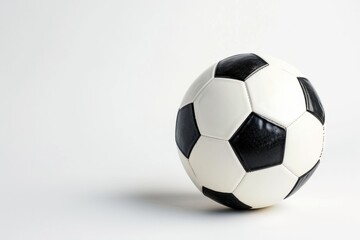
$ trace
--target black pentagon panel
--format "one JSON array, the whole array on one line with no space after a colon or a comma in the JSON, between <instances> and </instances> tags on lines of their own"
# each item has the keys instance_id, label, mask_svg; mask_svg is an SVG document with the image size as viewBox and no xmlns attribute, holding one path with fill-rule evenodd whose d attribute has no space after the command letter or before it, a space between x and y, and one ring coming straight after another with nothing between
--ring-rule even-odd
<instances>
[{"instance_id":1,"label":"black pentagon panel","mask_svg":"<svg viewBox=\"0 0 360 240\"><path fill-rule=\"evenodd\" d=\"M298 80L302 88L306 103L306 107L307 111L314 115L317 119L318 118L321 123L324 124L325 120L325 112L319 97L317 93L308 79L300 77L298 77Z\"/></svg>"},{"instance_id":2,"label":"black pentagon panel","mask_svg":"<svg viewBox=\"0 0 360 240\"><path fill-rule=\"evenodd\" d=\"M317 168L320 162L320 159L314 166L314 167L304 174L298 178L298 180L295 184L293 188L290 192L285 198L285 199L287 198L299 190L309 179L313 174Z\"/></svg>"},{"instance_id":3,"label":"black pentagon panel","mask_svg":"<svg viewBox=\"0 0 360 240\"><path fill-rule=\"evenodd\" d=\"M249 206L245 204L240 201L231 193L227 193L219 192L209 189L205 187L202 187L203 194L208 197L217 202L221 204L234 209L243 210L251 209L251 206Z\"/></svg>"},{"instance_id":4,"label":"black pentagon panel","mask_svg":"<svg viewBox=\"0 0 360 240\"><path fill-rule=\"evenodd\" d=\"M233 149L244 168L248 172L266 168L281 164L283 160L285 146L286 132L283 128L274 124L252 112L229 141Z\"/></svg>"},{"instance_id":5,"label":"black pentagon panel","mask_svg":"<svg viewBox=\"0 0 360 240\"><path fill-rule=\"evenodd\" d=\"M178 147L185 157L189 158L191 151L196 143L200 136L200 133L198 129L195 117L193 104L191 103L179 109L177 116L175 135L175 139Z\"/></svg>"},{"instance_id":6,"label":"black pentagon panel","mask_svg":"<svg viewBox=\"0 0 360 240\"><path fill-rule=\"evenodd\" d=\"M215 72L215 77L228 78L244 81L249 75L263 67L269 64L257 55L250 53L246 54L240 54L226 58L218 63Z\"/></svg>"}]
</instances>

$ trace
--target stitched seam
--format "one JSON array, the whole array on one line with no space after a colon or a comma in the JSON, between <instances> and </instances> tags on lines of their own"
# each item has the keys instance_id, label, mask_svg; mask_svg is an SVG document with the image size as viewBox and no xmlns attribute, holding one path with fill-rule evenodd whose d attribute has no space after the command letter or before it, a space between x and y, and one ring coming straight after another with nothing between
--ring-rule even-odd
<instances>
[{"instance_id":1,"label":"stitched seam","mask_svg":"<svg viewBox=\"0 0 360 240\"><path fill-rule=\"evenodd\" d=\"M322 147L321 152L319 158L320 159L322 157L325 143L325 126L323 126L323 136Z\"/></svg>"},{"instance_id":2,"label":"stitched seam","mask_svg":"<svg viewBox=\"0 0 360 240\"><path fill-rule=\"evenodd\" d=\"M211 136L205 135L206 134L201 134L201 137L204 137L217 140L223 141L227 141L228 143L228 140L224 139Z\"/></svg>"},{"instance_id":3,"label":"stitched seam","mask_svg":"<svg viewBox=\"0 0 360 240\"><path fill-rule=\"evenodd\" d=\"M193 99L192 102L193 103L195 102L198 97L210 83L211 82L214 80L214 77L211 77L200 89L196 94Z\"/></svg>"},{"instance_id":4,"label":"stitched seam","mask_svg":"<svg viewBox=\"0 0 360 240\"><path fill-rule=\"evenodd\" d=\"M210 83L211 82L212 82L215 77L215 74L217 66L219 62L215 63L217 64L213 64L212 74L210 79L203 85L195 96L194 95L193 102L195 102L195 101L200 94Z\"/></svg>"},{"instance_id":5,"label":"stitched seam","mask_svg":"<svg viewBox=\"0 0 360 240\"><path fill-rule=\"evenodd\" d=\"M285 128L288 128L301 118L301 117L307 113L307 111L306 111L303 113L291 123Z\"/></svg>"},{"instance_id":6,"label":"stitched seam","mask_svg":"<svg viewBox=\"0 0 360 240\"><path fill-rule=\"evenodd\" d=\"M181 154L182 154L185 159L187 159L187 162L189 167L195 178L198 185L202 187L202 185L201 185L199 180L195 173L195 171L194 171L192 166L191 165L190 159L191 155L191 153L188 159L184 154L183 154L179 148L178 149ZM185 166L184 167L185 169Z\"/></svg>"},{"instance_id":7,"label":"stitched seam","mask_svg":"<svg viewBox=\"0 0 360 240\"><path fill-rule=\"evenodd\" d=\"M239 186L242 181L245 177L245 176L247 173L246 171L245 173L236 185L231 192L231 193L235 193L234 192Z\"/></svg>"},{"instance_id":8,"label":"stitched seam","mask_svg":"<svg viewBox=\"0 0 360 240\"><path fill-rule=\"evenodd\" d=\"M195 175L195 171L194 171L192 166L191 165L190 160L190 156L188 160L189 161L189 165L190 169L195 177L199 185L202 186L200 183L198 178L196 174Z\"/></svg>"},{"instance_id":9,"label":"stitched seam","mask_svg":"<svg viewBox=\"0 0 360 240\"><path fill-rule=\"evenodd\" d=\"M284 129L285 129L287 128L283 125L279 123L274 121L275 120L271 120L271 119L264 116L255 112L254 113L262 118L263 118L269 122Z\"/></svg>"},{"instance_id":10,"label":"stitched seam","mask_svg":"<svg viewBox=\"0 0 360 240\"><path fill-rule=\"evenodd\" d=\"M183 105L180 105L179 109L180 109L190 103L194 103L198 96L214 78L215 71L218 63L214 64L213 63L212 75L205 83L205 85L204 83L202 87L201 85L201 87L191 100L191 101Z\"/></svg>"},{"instance_id":11,"label":"stitched seam","mask_svg":"<svg viewBox=\"0 0 360 240\"><path fill-rule=\"evenodd\" d=\"M296 175L298 174L296 174L291 170L283 164L282 165L283 167L293 175L297 178L298 178L300 177Z\"/></svg>"}]
</instances>

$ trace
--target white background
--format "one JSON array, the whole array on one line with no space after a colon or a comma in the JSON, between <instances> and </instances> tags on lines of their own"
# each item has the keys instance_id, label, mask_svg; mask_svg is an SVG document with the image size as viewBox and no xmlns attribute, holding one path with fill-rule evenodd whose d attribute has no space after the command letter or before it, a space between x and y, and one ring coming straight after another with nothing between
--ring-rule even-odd
<instances>
[{"instance_id":1,"label":"white background","mask_svg":"<svg viewBox=\"0 0 360 240\"><path fill-rule=\"evenodd\" d=\"M359 238L358 229L360 221L359 131L360 1L170 1L95 1L48 1L0 0L0 239L8 240L17 239L51 240L64 239L248 239L252 238L303 239L308 237L354 239ZM234 212L215 203L205 197L193 186L182 167L177 155L174 138L174 130L177 108L188 86L207 66L230 55L244 52L266 53L281 58L302 70L318 91L326 111L327 139L322 163L309 182L296 194L277 206L251 212Z\"/></svg>"}]
</instances>

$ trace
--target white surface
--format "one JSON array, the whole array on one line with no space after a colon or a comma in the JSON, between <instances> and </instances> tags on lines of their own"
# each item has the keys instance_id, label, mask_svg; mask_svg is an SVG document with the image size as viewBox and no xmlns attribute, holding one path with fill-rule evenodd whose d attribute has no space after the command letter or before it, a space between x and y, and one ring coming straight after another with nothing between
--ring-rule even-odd
<instances>
[{"instance_id":1,"label":"white surface","mask_svg":"<svg viewBox=\"0 0 360 240\"><path fill-rule=\"evenodd\" d=\"M323 147L324 134L324 130L323 126L320 121L311 114L306 112L287 128L286 137L286 144L283 163L284 166L297 176L300 177L311 169L317 162L320 158Z\"/></svg>"},{"instance_id":2,"label":"white surface","mask_svg":"<svg viewBox=\"0 0 360 240\"><path fill-rule=\"evenodd\" d=\"M213 78L199 94L194 101L194 105L195 115L198 127L201 134L207 136L225 140L229 140L236 131L241 125L251 112L251 107L244 82L236 80L220 78Z\"/></svg>"},{"instance_id":3,"label":"white surface","mask_svg":"<svg viewBox=\"0 0 360 240\"><path fill-rule=\"evenodd\" d=\"M190 164L189 159L186 158L178 148L178 151L179 157L185 170L190 178L194 184L199 190L200 191L202 191L202 186L203 186L199 181L195 175L195 174Z\"/></svg>"},{"instance_id":4,"label":"white surface","mask_svg":"<svg viewBox=\"0 0 360 240\"><path fill-rule=\"evenodd\" d=\"M216 191L223 192L232 192L245 174L245 171L239 161L231 147L228 141L201 136L195 145L190 155L190 165L201 185Z\"/></svg>"},{"instance_id":5,"label":"white surface","mask_svg":"<svg viewBox=\"0 0 360 240\"><path fill-rule=\"evenodd\" d=\"M217 64L214 64L209 67L201 74L197 77L188 89L185 94L179 108L181 108L186 105L190 103L193 103L195 99L202 89L205 88L212 78L213 78L216 65Z\"/></svg>"},{"instance_id":6,"label":"white surface","mask_svg":"<svg viewBox=\"0 0 360 240\"><path fill-rule=\"evenodd\" d=\"M282 126L287 127L306 111L306 104L303 92L296 76L285 71L275 65L269 65L252 75L246 80L246 84L249 94L252 108L254 112Z\"/></svg>"},{"instance_id":7,"label":"white surface","mask_svg":"<svg viewBox=\"0 0 360 240\"><path fill-rule=\"evenodd\" d=\"M324 1L151 1L78 0L46 1L2 0L0 4L0 239L8 240L151 239L309 239L359 239L360 207L359 140L360 130L357 126L359 115L359 58L360 54L359 1L346 0ZM242 52L266 53L283 59L300 69L316 89L325 107L327 136L322 162L307 184L293 196L276 206L252 212L231 212L202 196L189 179L179 160L174 139L174 129L177 109L186 91L195 78L210 65L223 58Z\"/></svg>"},{"instance_id":8,"label":"white surface","mask_svg":"<svg viewBox=\"0 0 360 240\"><path fill-rule=\"evenodd\" d=\"M293 188L298 178L286 168L282 165L278 165L273 167L264 169L260 171L256 171L247 173L245 175L238 185L234 191L234 195L242 202L246 204L255 208L261 208L269 206L277 203L283 201L283 200Z\"/></svg>"},{"instance_id":9,"label":"white surface","mask_svg":"<svg viewBox=\"0 0 360 240\"><path fill-rule=\"evenodd\" d=\"M276 66L276 67L288 72L289 73L297 77L304 77L303 73L301 73L301 71L295 67L276 57L262 54L258 54L258 56L259 56L266 61L269 65Z\"/></svg>"}]
</instances>

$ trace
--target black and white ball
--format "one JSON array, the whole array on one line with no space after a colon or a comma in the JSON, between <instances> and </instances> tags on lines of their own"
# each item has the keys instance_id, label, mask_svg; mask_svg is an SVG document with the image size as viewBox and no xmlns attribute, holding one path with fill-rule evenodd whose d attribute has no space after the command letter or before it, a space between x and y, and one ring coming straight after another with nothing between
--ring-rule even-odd
<instances>
[{"instance_id":1,"label":"black and white ball","mask_svg":"<svg viewBox=\"0 0 360 240\"><path fill-rule=\"evenodd\" d=\"M190 87L184 97L178 111L175 136L179 154L183 165L190 178L203 194L216 201L231 208L239 209L260 208L270 206L295 193L310 177L318 166L323 149L324 141L324 128L325 116L323 107L317 94L309 80L295 68L276 58L251 54L239 54L225 59L210 67L199 76Z\"/></svg>"}]
</instances>

